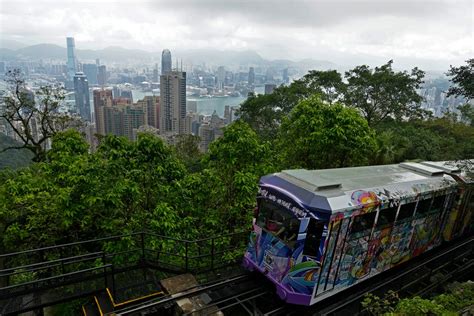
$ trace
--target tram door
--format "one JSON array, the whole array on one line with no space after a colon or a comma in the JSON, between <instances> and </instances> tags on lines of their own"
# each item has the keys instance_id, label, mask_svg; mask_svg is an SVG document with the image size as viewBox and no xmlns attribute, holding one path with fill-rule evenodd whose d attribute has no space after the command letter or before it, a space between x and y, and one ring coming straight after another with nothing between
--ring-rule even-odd
<instances>
[{"instance_id":1,"label":"tram door","mask_svg":"<svg viewBox=\"0 0 474 316\"><path fill-rule=\"evenodd\" d=\"M310 257L319 258L321 257L320 249L322 236L324 228L324 222L316 220L311 218L308 225L305 242L303 254Z\"/></svg>"}]
</instances>

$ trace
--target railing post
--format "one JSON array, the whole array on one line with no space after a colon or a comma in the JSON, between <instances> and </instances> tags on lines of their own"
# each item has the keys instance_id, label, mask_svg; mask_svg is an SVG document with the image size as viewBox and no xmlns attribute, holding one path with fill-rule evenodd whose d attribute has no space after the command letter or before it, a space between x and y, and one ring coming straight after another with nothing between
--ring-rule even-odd
<instances>
[{"instance_id":1,"label":"railing post","mask_svg":"<svg viewBox=\"0 0 474 316\"><path fill-rule=\"evenodd\" d=\"M115 272L113 263L111 267L112 277L112 291L114 299L116 297L115 280Z\"/></svg>"},{"instance_id":2,"label":"railing post","mask_svg":"<svg viewBox=\"0 0 474 316\"><path fill-rule=\"evenodd\" d=\"M189 243L186 239L185 244L185 272L188 272L189 263L188 262L188 243Z\"/></svg>"},{"instance_id":3,"label":"railing post","mask_svg":"<svg viewBox=\"0 0 474 316\"><path fill-rule=\"evenodd\" d=\"M142 260L141 260L144 264L145 258L145 247L144 236L144 232L141 232L141 240L142 256Z\"/></svg>"},{"instance_id":4,"label":"railing post","mask_svg":"<svg viewBox=\"0 0 474 316\"><path fill-rule=\"evenodd\" d=\"M107 276L106 258L106 256L105 252L102 252L102 256L104 271L104 289L108 287Z\"/></svg>"},{"instance_id":5,"label":"railing post","mask_svg":"<svg viewBox=\"0 0 474 316\"><path fill-rule=\"evenodd\" d=\"M65 274L64 264L63 255L64 257L63 248L59 248L60 252L61 266L61 273L64 274Z\"/></svg>"},{"instance_id":6,"label":"railing post","mask_svg":"<svg viewBox=\"0 0 474 316\"><path fill-rule=\"evenodd\" d=\"M211 240L211 270L215 269L214 268L214 255L215 251L214 246L214 236Z\"/></svg>"}]
</instances>

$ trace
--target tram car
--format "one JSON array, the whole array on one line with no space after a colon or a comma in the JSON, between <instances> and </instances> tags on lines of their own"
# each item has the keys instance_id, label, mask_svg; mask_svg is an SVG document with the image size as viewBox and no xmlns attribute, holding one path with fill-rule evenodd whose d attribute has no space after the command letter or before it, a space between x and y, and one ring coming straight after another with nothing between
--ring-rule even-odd
<instances>
[{"instance_id":1,"label":"tram car","mask_svg":"<svg viewBox=\"0 0 474 316\"><path fill-rule=\"evenodd\" d=\"M474 181L448 162L423 162L417 163L319 170L288 170L262 177L259 184L256 213L248 247L243 260L247 269L261 272L276 285L277 294L288 303L303 305L311 305L325 298L415 257L438 246L443 242L473 233L474 191Z\"/></svg>"}]
</instances>

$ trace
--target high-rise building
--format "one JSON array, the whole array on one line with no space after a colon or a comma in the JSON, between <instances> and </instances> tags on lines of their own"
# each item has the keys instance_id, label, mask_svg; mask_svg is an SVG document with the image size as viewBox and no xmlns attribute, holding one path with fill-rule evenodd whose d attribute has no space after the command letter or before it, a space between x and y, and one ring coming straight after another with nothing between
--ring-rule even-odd
<instances>
[{"instance_id":1,"label":"high-rise building","mask_svg":"<svg viewBox=\"0 0 474 316\"><path fill-rule=\"evenodd\" d=\"M76 107L82 119L86 121L91 121L90 103L89 91L89 87L87 77L81 72L77 72L74 77L74 83L75 99Z\"/></svg>"},{"instance_id":2,"label":"high-rise building","mask_svg":"<svg viewBox=\"0 0 474 316\"><path fill-rule=\"evenodd\" d=\"M267 83L273 83L274 81L274 69L272 67L268 67L270 68L267 68L265 79Z\"/></svg>"},{"instance_id":3,"label":"high-rise building","mask_svg":"<svg viewBox=\"0 0 474 316\"><path fill-rule=\"evenodd\" d=\"M138 100L136 104L139 106L143 107L145 111L145 125L153 127L158 129L159 127L159 114L160 98L157 96L145 96L143 100Z\"/></svg>"},{"instance_id":4,"label":"high-rise building","mask_svg":"<svg viewBox=\"0 0 474 316\"><path fill-rule=\"evenodd\" d=\"M225 70L224 66L219 66L217 72L217 88L221 90L223 90L225 81Z\"/></svg>"},{"instance_id":5,"label":"high-rise building","mask_svg":"<svg viewBox=\"0 0 474 316\"><path fill-rule=\"evenodd\" d=\"M160 76L160 134L182 134L185 132L184 121L186 114L186 72L172 71Z\"/></svg>"},{"instance_id":6,"label":"high-rise building","mask_svg":"<svg viewBox=\"0 0 474 316\"><path fill-rule=\"evenodd\" d=\"M155 64L155 68L153 70L153 77L152 79L153 83L157 83L159 79L158 64Z\"/></svg>"},{"instance_id":7,"label":"high-rise building","mask_svg":"<svg viewBox=\"0 0 474 316\"><path fill-rule=\"evenodd\" d=\"M113 102L112 89L97 89L93 91L94 108L94 112L96 123L96 127L97 133L102 135L106 135L105 126L105 119L104 115L106 107L112 107Z\"/></svg>"},{"instance_id":8,"label":"high-rise building","mask_svg":"<svg viewBox=\"0 0 474 316\"><path fill-rule=\"evenodd\" d=\"M83 71L87 78L90 85L97 85L98 81L97 82L98 76L98 68L96 64L83 64Z\"/></svg>"},{"instance_id":9,"label":"high-rise building","mask_svg":"<svg viewBox=\"0 0 474 316\"><path fill-rule=\"evenodd\" d=\"M161 67L161 74L164 75L172 71L172 60L171 53L168 49L164 49L162 52Z\"/></svg>"},{"instance_id":10,"label":"high-rise building","mask_svg":"<svg viewBox=\"0 0 474 316\"><path fill-rule=\"evenodd\" d=\"M77 65L75 53L75 42L73 37L67 37L67 78L71 83L76 73L77 67Z\"/></svg>"},{"instance_id":11,"label":"high-rise building","mask_svg":"<svg viewBox=\"0 0 474 316\"><path fill-rule=\"evenodd\" d=\"M249 69L248 80L248 84L250 85L254 85L255 81L255 72L254 67L250 67Z\"/></svg>"},{"instance_id":12,"label":"high-rise building","mask_svg":"<svg viewBox=\"0 0 474 316\"><path fill-rule=\"evenodd\" d=\"M100 65L98 68L98 73L97 77L98 83L100 86L103 86L107 84L107 75L106 66L104 65Z\"/></svg>"}]
</instances>

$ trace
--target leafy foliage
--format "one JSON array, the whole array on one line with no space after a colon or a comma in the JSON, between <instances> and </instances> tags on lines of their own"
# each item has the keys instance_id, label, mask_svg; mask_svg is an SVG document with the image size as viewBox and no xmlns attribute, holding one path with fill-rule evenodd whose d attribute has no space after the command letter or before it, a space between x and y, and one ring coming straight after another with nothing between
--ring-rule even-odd
<instances>
[{"instance_id":1,"label":"leafy foliage","mask_svg":"<svg viewBox=\"0 0 474 316\"><path fill-rule=\"evenodd\" d=\"M422 117L424 113L418 105L423 99L416 91L421 85L424 72L416 68L412 69L411 73L405 72L395 72L392 68L392 61L372 70L366 65L356 67L345 74L347 82L344 100L346 105L360 109L370 126L376 125L383 121L387 118L392 117L399 121L406 117Z\"/></svg>"},{"instance_id":2,"label":"leafy foliage","mask_svg":"<svg viewBox=\"0 0 474 316\"><path fill-rule=\"evenodd\" d=\"M474 58L466 61L467 65L456 67L451 66L451 67L447 74L448 76L452 76L451 81L455 86L450 87L448 91L448 96L454 95L455 96L463 96L467 99L470 100L474 99Z\"/></svg>"},{"instance_id":3,"label":"leafy foliage","mask_svg":"<svg viewBox=\"0 0 474 316\"><path fill-rule=\"evenodd\" d=\"M2 151L25 148L33 153L33 161L44 161L46 157L47 142L58 132L74 126L78 128L81 124L79 119L74 118L67 114L58 111L62 101L64 100L64 90L59 86L42 86L37 93L39 101L37 105L33 92L27 89L25 81L20 71L16 69L7 72L7 82L10 86L9 93L2 101L4 104L4 110L0 114L0 118L4 120L18 137L21 141L21 145L5 147Z\"/></svg>"},{"instance_id":4,"label":"leafy foliage","mask_svg":"<svg viewBox=\"0 0 474 316\"><path fill-rule=\"evenodd\" d=\"M317 95L309 99L300 102L283 122L280 134L280 150L282 154L285 167L296 168L306 168L311 169L352 166L366 163L368 155L375 150L375 139L374 134L365 121L356 110L344 107L340 104L327 105Z\"/></svg>"},{"instance_id":5,"label":"leafy foliage","mask_svg":"<svg viewBox=\"0 0 474 316\"><path fill-rule=\"evenodd\" d=\"M396 293L392 291L387 292L383 299L373 294L367 294L362 303L363 308L371 315L450 315L458 315L464 308L474 305L474 282L469 281L462 283L455 282L446 286L446 291L429 299L418 297L400 299Z\"/></svg>"}]
</instances>

